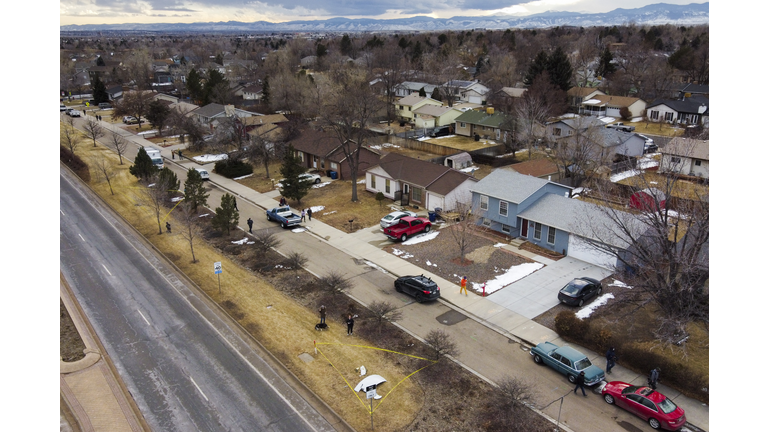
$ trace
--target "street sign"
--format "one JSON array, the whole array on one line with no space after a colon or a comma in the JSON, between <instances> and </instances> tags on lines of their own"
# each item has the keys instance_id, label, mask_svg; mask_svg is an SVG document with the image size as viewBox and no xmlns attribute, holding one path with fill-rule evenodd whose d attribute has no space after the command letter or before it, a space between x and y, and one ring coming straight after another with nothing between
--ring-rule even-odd
<instances>
[{"instance_id":1,"label":"street sign","mask_svg":"<svg viewBox=\"0 0 768 432\"><path fill-rule=\"evenodd\" d=\"M369 399L374 399L377 395L375 387L374 389L370 390L371 391L366 391L366 398Z\"/></svg>"},{"instance_id":2,"label":"street sign","mask_svg":"<svg viewBox=\"0 0 768 432\"><path fill-rule=\"evenodd\" d=\"M221 274L222 272L222 266L221 262L215 262L214 265L214 270L215 274Z\"/></svg>"}]
</instances>

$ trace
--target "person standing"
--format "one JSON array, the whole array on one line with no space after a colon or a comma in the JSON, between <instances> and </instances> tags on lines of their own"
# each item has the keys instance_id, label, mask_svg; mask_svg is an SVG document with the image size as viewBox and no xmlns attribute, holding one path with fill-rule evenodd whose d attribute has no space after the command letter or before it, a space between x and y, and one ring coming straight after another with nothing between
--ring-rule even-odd
<instances>
[{"instance_id":1,"label":"person standing","mask_svg":"<svg viewBox=\"0 0 768 432\"><path fill-rule=\"evenodd\" d=\"M249 233L253 234L252 233L253 220L250 217L247 221L247 224L249 228Z\"/></svg>"},{"instance_id":2,"label":"person standing","mask_svg":"<svg viewBox=\"0 0 768 432\"><path fill-rule=\"evenodd\" d=\"M319 308L320 319L320 323L323 324L325 323L326 315L326 309L324 305L321 305L320 310Z\"/></svg>"},{"instance_id":3,"label":"person standing","mask_svg":"<svg viewBox=\"0 0 768 432\"><path fill-rule=\"evenodd\" d=\"M585 390L585 372L582 371L576 378L576 385L574 389L574 394L577 394L577 391L580 387L584 397L586 397L587 396Z\"/></svg>"},{"instance_id":4,"label":"person standing","mask_svg":"<svg viewBox=\"0 0 768 432\"><path fill-rule=\"evenodd\" d=\"M166 225L167 233L171 233L171 224L168 222L166 222L165 227Z\"/></svg>"},{"instance_id":5,"label":"person standing","mask_svg":"<svg viewBox=\"0 0 768 432\"><path fill-rule=\"evenodd\" d=\"M233 198L234 205L234 209L237 211L239 211L238 206L237 208L237 203L236 198Z\"/></svg>"},{"instance_id":6,"label":"person standing","mask_svg":"<svg viewBox=\"0 0 768 432\"><path fill-rule=\"evenodd\" d=\"M348 316L345 322L346 322L347 326L347 335L351 335L353 332L354 320L352 314L348 314Z\"/></svg>"},{"instance_id":7,"label":"person standing","mask_svg":"<svg viewBox=\"0 0 768 432\"><path fill-rule=\"evenodd\" d=\"M301 222L305 222L306 212L306 210L304 209L302 209L301 216Z\"/></svg>"},{"instance_id":8,"label":"person standing","mask_svg":"<svg viewBox=\"0 0 768 432\"><path fill-rule=\"evenodd\" d=\"M312 219L312 211L311 207L307 209L307 213L308 219L310 222Z\"/></svg>"},{"instance_id":9,"label":"person standing","mask_svg":"<svg viewBox=\"0 0 768 432\"><path fill-rule=\"evenodd\" d=\"M615 347L611 346L606 353L606 358L607 362L606 367L606 373L611 374L611 370L615 365L618 358L615 352Z\"/></svg>"},{"instance_id":10,"label":"person standing","mask_svg":"<svg viewBox=\"0 0 768 432\"><path fill-rule=\"evenodd\" d=\"M648 379L648 383L650 387L654 390L656 390L659 379L659 375L661 370L659 367L655 367L657 368L652 369L649 375Z\"/></svg>"},{"instance_id":11,"label":"person standing","mask_svg":"<svg viewBox=\"0 0 768 432\"><path fill-rule=\"evenodd\" d=\"M280 201L279 199L279 204L280 206L284 206L286 205L286 201L284 197L281 196Z\"/></svg>"},{"instance_id":12,"label":"person standing","mask_svg":"<svg viewBox=\"0 0 768 432\"><path fill-rule=\"evenodd\" d=\"M460 284L460 295L463 291L464 294L468 296L467 289L466 290L467 283L467 279L465 275L464 277L462 277Z\"/></svg>"}]
</instances>

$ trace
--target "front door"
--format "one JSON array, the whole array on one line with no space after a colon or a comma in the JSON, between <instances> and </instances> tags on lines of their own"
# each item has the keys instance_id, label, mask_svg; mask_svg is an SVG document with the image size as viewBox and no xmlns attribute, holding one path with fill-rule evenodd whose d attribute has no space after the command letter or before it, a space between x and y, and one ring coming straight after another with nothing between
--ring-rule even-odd
<instances>
[{"instance_id":1,"label":"front door","mask_svg":"<svg viewBox=\"0 0 768 432\"><path fill-rule=\"evenodd\" d=\"M528 221L525 219L520 218L521 222L521 237L527 238L528 234Z\"/></svg>"},{"instance_id":2,"label":"front door","mask_svg":"<svg viewBox=\"0 0 768 432\"><path fill-rule=\"evenodd\" d=\"M317 160L318 162L317 156L313 156L315 155L312 156L313 160L312 164L313 168L317 168Z\"/></svg>"}]
</instances>

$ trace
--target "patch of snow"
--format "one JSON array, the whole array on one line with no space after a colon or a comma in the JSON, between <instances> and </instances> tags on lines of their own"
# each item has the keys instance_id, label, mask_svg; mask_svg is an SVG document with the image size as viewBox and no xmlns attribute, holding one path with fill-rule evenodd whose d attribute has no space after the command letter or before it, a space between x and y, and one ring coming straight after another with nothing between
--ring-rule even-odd
<instances>
[{"instance_id":1,"label":"patch of snow","mask_svg":"<svg viewBox=\"0 0 768 432\"><path fill-rule=\"evenodd\" d=\"M401 257L399 258L407 259L413 257L413 255L409 253L402 251L398 249L393 249L392 253L395 255Z\"/></svg>"},{"instance_id":2,"label":"patch of snow","mask_svg":"<svg viewBox=\"0 0 768 432\"><path fill-rule=\"evenodd\" d=\"M617 280L618 279L613 279L613 282L607 285L609 286L613 286L625 288L630 289L632 289L632 287L627 285L621 281Z\"/></svg>"},{"instance_id":3,"label":"patch of snow","mask_svg":"<svg viewBox=\"0 0 768 432\"><path fill-rule=\"evenodd\" d=\"M153 134L154 132L155 134L159 131L155 130L147 130L149 131L138 132L137 135Z\"/></svg>"},{"instance_id":4,"label":"patch of snow","mask_svg":"<svg viewBox=\"0 0 768 432\"><path fill-rule=\"evenodd\" d=\"M494 245L495 246L493 247L500 248L506 245L505 243L498 243Z\"/></svg>"},{"instance_id":5,"label":"patch of snow","mask_svg":"<svg viewBox=\"0 0 768 432\"><path fill-rule=\"evenodd\" d=\"M239 180L244 179L246 178L254 176L252 175L254 174L249 174L244 176L233 178L233 180Z\"/></svg>"},{"instance_id":6,"label":"patch of snow","mask_svg":"<svg viewBox=\"0 0 768 432\"><path fill-rule=\"evenodd\" d=\"M388 274L388 272L382 268L375 264L371 262L366 260L365 263L369 266L377 269L383 273L386 274Z\"/></svg>"},{"instance_id":7,"label":"patch of snow","mask_svg":"<svg viewBox=\"0 0 768 432\"><path fill-rule=\"evenodd\" d=\"M364 179L359 181L358 180L357 184L365 184L366 182L366 180Z\"/></svg>"},{"instance_id":8,"label":"patch of snow","mask_svg":"<svg viewBox=\"0 0 768 432\"><path fill-rule=\"evenodd\" d=\"M578 114L572 113L566 113L561 116L561 118L578 118L579 116Z\"/></svg>"},{"instance_id":9,"label":"patch of snow","mask_svg":"<svg viewBox=\"0 0 768 432\"><path fill-rule=\"evenodd\" d=\"M611 117L601 117L603 118L599 118L599 120L606 124L611 123L616 120L615 118Z\"/></svg>"},{"instance_id":10,"label":"patch of snow","mask_svg":"<svg viewBox=\"0 0 768 432\"><path fill-rule=\"evenodd\" d=\"M170 201L174 202L178 202L183 200L185 198L183 197L175 197L170 199L172 200Z\"/></svg>"},{"instance_id":11,"label":"patch of snow","mask_svg":"<svg viewBox=\"0 0 768 432\"><path fill-rule=\"evenodd\" d=\"M390 147L395 148L400 148L400 146L398 145L393 144L389 143L383 143L385 144L377 145L373 145L369 147L378 150L383 149L381 148L386 148Z\"/></svg>"},{"instance_id":12,"label":"patch of snow","mask_svg":"<svg viewBox=\"0 0 768 432\"><path fill-rule=\"evenodd\" d=\"M641 117L635 117L631 119L630 122L638 122L642 121L643 118Z\"/></svg>"},{"instance_id":13,"label":"patch of snow","mask_svg":"<svg viewBox=\"0 0 768 432\"><path fill-rule=\"evenodd\" d=\"M654 159L650 158L643 158L638 160L637 167L640 169L648 169L650 168L659 166L659 162Z\"/></svg>"},{"instance_id":14,"label":"patch of snow","mask_svg":"<svg viewBox=\"0 0 768 432\"><path fill-rule=\"evenodd\" d=\"M313 213L314 214L319 212L325 208L324 206L313 206L311 207L310 207Z\"/></svg>"},{"instance_id":15,"label":"patch of snow","mask_svg":"<svg viewBox=\"0 0 768 432\"><path fill-rule=\"evenodd\" d=\"M241 240L237 241L233 241L230 243L239 245L248 244L253 244L256 242L250 241L249 241L248 237L246 237Z\"/></svg>"},{"instance_id":16,"label":"patch of snow","mask_svg":"<svg viewBox=\"0 0 768 432\"><path fill-rule=\"evenodd\" d=\"M630 171L626 171L612 175L611 174L610 181L612 182L616 182L641 174L642 172L638 170L628 170Z\"/></svg>"},{"instance_id":17,"label":"patch of snow","mask_svg":"<svg viewBox=\"0 0 768 432\"><path fill-rule=\"evenodd\" d=\"M203 163L213 162L223 160L225 160L229 157L225 154L220 154L216 155L204 154L206 155L196 156L192 158L192 159L198 162Z\"/></svg>"},{"instance_id":18,"label":"patch of snow","mask_svg":"<svg viewBox=\"0 0 768 432\"><path fill-rule=\"evenodd\" d=\"M299 228L295 228L291 230L291 232L298 233L305 232L306 230L306 228L301 227Z\"/></svg>"},{"instance_id":19,"label":"patch of snow","mask_svg":"<svg viewBox=\"0 0 768 432\"><path fill-rule=\"evenodd\" d=\"M505 287L529 275L544 266L542 263L525 263L519 265L510 267L506 272L498 276L492 280L486 282L485 293L489 294ZM477 292L482 292L482 283L478 283L472 282L472 288Z\"/></svg>"},{"instance_id":20,"label":"patch of snow","mask_svg":"<svg viewBox=\"0 0 768 432\"><path fill-rule=\"evenodd\" d=\"M199 218L205 217L210 215L207 213L205 214L199 215Z\"/></svg>"},{"instance_id":21,"label":"patch of snow","mask_svg":"<svg viewBox=\"0 0 768 432\"><path fill-rule=\"evenodd\" d=\"M336 211L329 211L331 212L327 212L323 213L323 215L327 215L332 214L338 212ZM313 212L314 214L314 209Z\"/></svg>"},{"instance_id":22,"label":"patch of snow","mask_svg":"<svg viewBox=\"0 0 768 432\"><path fill-rule=\"evenodd\" d=\"M433 266L437 267L437 264L434 264L429 261L430 260L425 260L427 261L425 262L427 266Z\"/></svg>"},{"instance_id":23,"label":"patch of snow","mask_svg":"<svg viewBox=\"0 0 768 432\"><path fill-rule=\"evenodd\" d=\"M613 294L607 293L595 299L592 303L578 311L576 314L576 317L582 320L589 317L597 308L606 304L608 300L614 298Z\"/></svg>"},{"instance_id":24,"label":"patch of snow","mask_svg":"<svg viewBox=\"0 0 768 432\"><path fill-rule=\"evenodd\" d=\"M153 184L150 184L147 186L148 188L156 186L155 185L155 183L151 183Z\"/></svg>"},{"instance_id":25,"label":"patch of snow","mask_svg":"<svg viewBox=\"0 0 768 432\"><path fill-rule=\"evenodd\" d=\"M428 241L436 238L439 232L433 231L425 234L420 234L402 243L404 245L411 245L420 243Z\"/></svg>"},{"instance_id":26,"label":"patch of snow","mask_svg":"<svg viewBox=\"0 0 768 432\"><path fill-rule=\"evenodd\" d=\"M312 185L312 188L318 189L316 188L321 188L330 184L332 182L324 182L320 183Z\"/></svg>"},{"instance_id":27,"label":"patch of snow","mask_svg":"<svg viewBox=\"0 0 768 432\"><path fill-rule=\"evenodd\" d=\"M477 170L479 170L479 168L475 166L469 166L471 167L467 167L460 170L459 171L467 173L471 173Z\"/></svg>"}]
</instances>

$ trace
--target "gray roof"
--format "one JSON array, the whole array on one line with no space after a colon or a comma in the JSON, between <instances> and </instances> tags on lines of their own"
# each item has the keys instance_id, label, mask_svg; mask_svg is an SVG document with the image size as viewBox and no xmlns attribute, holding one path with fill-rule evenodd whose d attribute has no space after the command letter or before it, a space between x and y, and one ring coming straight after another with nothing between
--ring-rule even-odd
<instances>
[{"instance_id":1,"label":"gray roof","mask_svg":"<svg viewBox=\"0 0 768 432\"><path fill-rule=\"evenodd\" d=\"M610 209L586 202L553 194L547 194L517 216L586 238L624 249L630 246L626 234L622 234L616 221L608 215ZM646 228L637 216L626 212L616 211L616 217L622 219L622 225L632 228L634 238L638 238Z\"/></svg>"},{"instance_id":2,"label":"gray roof","mask_svg":"<svg viewBox=\"0 0 768 432\"><path fill-rule=\"evenodd\" d=\"M215 115L224 113L224 105L213 103L211 103L202 107L201 107L195 111L195 114L199 116L209 118L215 116Z\"/></svg>"},{"instance_id":3,"label":"gray roof","mask_svg":"<svg viewBox=\"0 0 768 432\"><path fill-rule=\"evenodd\" d=\"M662 99L658 100L647 106L646 109L648 109L660 105L665 105L674 110L681 113L685 113L709 115L709 99L701 96L695 96L684 99L686 100Z\"/></svg>"},{"instance_id":4,"label":"gray roof","mask_svg":"<svg viewBox=\"0 0 768 432\"><path fill-rule=\"evenodd\" d=\"M535 177L521 174L511 169L500 168L493 171L487 176L474 185L470 190L474 192L518 204L549 183L549 181Z\"/></svg>"}]
</instances>

